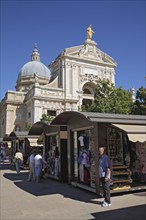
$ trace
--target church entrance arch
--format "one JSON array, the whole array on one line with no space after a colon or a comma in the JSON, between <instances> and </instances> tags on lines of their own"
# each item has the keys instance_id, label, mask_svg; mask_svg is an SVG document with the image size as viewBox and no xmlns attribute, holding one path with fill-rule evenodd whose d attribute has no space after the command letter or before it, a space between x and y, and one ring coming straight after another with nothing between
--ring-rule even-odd
<instances>
[{"instance_id":1,"label":"church entrance arch","mask_svg":"<svg viewBox=\"0 0 146 220\"><path fill-rule=\"evenodd\" d=\"M82 88L83 93L82 98L83 98L82 100L82 104L83 106L90 105L91 105L94 99L95 90L96 86L97 85L92 82L88 82L84 84Z\"/></svg>"}]
</instances>

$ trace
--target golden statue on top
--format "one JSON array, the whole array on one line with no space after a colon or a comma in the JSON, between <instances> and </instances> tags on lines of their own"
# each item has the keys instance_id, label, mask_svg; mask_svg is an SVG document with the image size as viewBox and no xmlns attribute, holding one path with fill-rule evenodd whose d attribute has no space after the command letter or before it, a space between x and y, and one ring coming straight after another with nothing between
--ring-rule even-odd
<instances>
[{"instance_id":1,"label":"golden statue on top","mask_svg":"<svg viewBox=\"0 0 146 220\"><path fill-rule=\"evenodd\" d=\"M90 26L87 28L87 40L90 39L91 41L92 38L92 34L93 36L94 32L92 29L92 25L88 25Z\"/></svg>"}]
</instances>

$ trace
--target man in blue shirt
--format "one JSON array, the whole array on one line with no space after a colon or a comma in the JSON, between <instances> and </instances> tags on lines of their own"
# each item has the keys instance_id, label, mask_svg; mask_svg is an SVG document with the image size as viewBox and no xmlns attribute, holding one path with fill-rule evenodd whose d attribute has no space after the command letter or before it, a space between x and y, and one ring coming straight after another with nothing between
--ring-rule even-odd
<instances>
[{"instance_id":1,"label":"man in blue shirt","mask_svg":"<svg viewBox=\"0 0 146 220\"><path fill-rule=\"evenodd\" d=\"M110 159L105 153L105 148L101 146L98 151L99 153L99 175L103 190L104 194L104 198L105 198L104 202L102 203L102 207L104 207L111 206L110 191L110 186L111 170L111 164Z\"/></svg>"}]
</instances>

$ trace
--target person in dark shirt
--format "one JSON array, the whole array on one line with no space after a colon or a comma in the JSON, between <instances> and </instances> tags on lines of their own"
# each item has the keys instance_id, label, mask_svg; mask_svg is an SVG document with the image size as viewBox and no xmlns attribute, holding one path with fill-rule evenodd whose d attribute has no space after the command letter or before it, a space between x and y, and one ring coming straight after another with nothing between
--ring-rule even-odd
<instances>
[{"instance_id":1,"label":"person in dark shirt","mask_svg":"<svg viewBox=\"0 0 146 220\"><path fill-rule=\"evenodd\" d=\"M102 207L112 206L111 205L110 190L110 186L111 170L111 164L110 159L105 153L105 148L102 146L100 146L98 151L99 153L99 176L102 186L104 194L104 199L105 199L103 203L102 202Z\"/></svg>"}]
</instances>

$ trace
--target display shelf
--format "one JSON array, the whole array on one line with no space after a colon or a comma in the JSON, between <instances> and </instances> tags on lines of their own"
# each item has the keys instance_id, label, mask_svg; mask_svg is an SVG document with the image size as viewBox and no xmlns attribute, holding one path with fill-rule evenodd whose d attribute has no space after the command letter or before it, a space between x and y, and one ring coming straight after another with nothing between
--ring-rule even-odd
<instances>
[{"instance_id":1,"label":"display shelf","mask_svg":"<svg viewBox=\"0 0 146 220\"><path fill-rule=\"evenodd\" d=\"M128 183L132 182L128 179L122 179L118 180L114 180L113 183Z\"/></svg>"},{"instance_id":2,"label":"display shelf","mask_svg":"<svg viewBox=\"0 0 146 220\"><path fill-rule=\"evenodd\" d=\"M123 165L119 166L121 165L117 166L113 166L114 171L116 169L127 169L127 166Z\"/></svg>"},{"instance_id":3,"label":"display shelf","mask_svg":"<svg viewBox=\"0 0 146 220\"><path fill-rule=\"evenodd\" d=\"M124 166L113 166L112 168L113 184L117 183L121 184L119 183L131 183L130 173L127 166L123 165Z\"/></svg>"},{"instance_id":4,"label":"display shelf","mask_svg":"<svg viewBox=\"0 0 146 220\"><path fill-rule=\"evenodd\" d=\"M121 171L117 172L119 171L114 171L113 174L114 176L119 175L126 175L130 173L127 171Z\"/></svg>"},{"instance_id":5,"label":"display shelf","mask_svg":"<svg viewBox=\"0 0 146 220\"><path fill-rule=\"evenodd\" d=\"M116 166L124 164L123 163L123 148L122 137L122 133L116 129L111 127L108 128L107 137L107 152L112 162L112 164Z\"/></svg>"}]
</instances>

